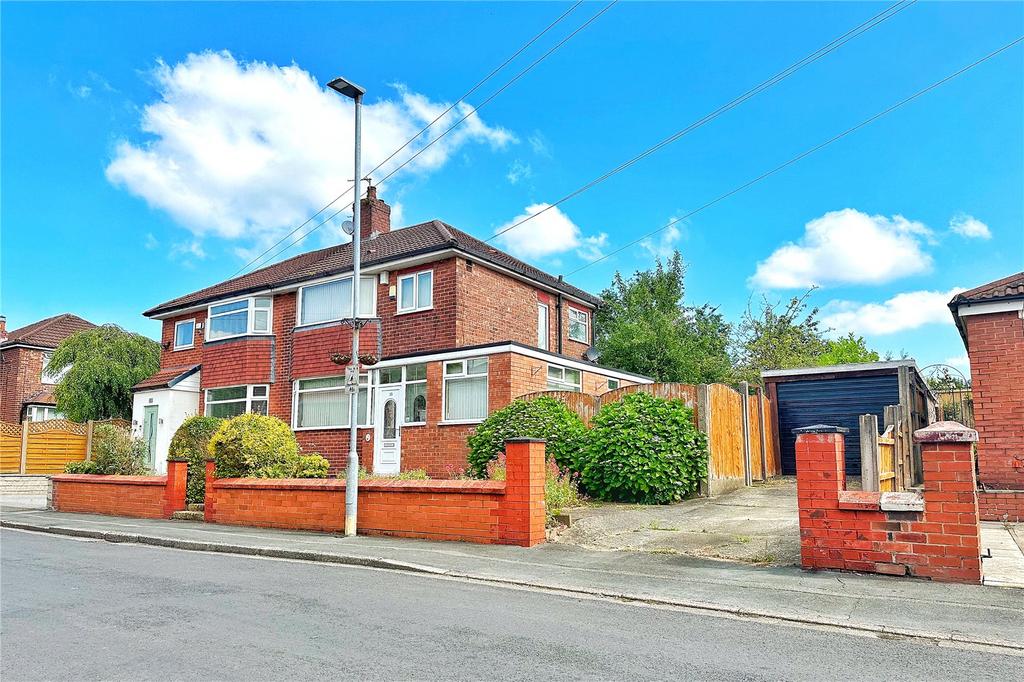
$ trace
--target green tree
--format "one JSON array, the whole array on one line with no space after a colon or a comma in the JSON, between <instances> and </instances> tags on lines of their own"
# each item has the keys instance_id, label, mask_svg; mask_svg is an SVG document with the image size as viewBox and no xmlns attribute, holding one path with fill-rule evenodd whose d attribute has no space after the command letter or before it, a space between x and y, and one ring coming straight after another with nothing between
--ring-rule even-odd
<instances>
[{"instance_id":1,"label":"green tree","mask_svg":"<svg viewBox=\"0 0 1024 682\"><path fill-rule=\"evenodd\" d=\"M823 335L825 331L817 318L819 311L816 307L809 310L807 301L814 289L810 289L802 295L794 297L784 304L780 301L774 302L764 297L757 311L749 304L740 323L735 344L738 374L742 378L752 382L759 381L761 370L789 368L818 365L817 359L829 351L829 345Z\"/></svg>"},{"instance_id":2,"label":"green tree","mask_svg":"<svg viewBox=\"0 0 1024 682\"><path fill-rule=\"evenodd\" d=\"M731 327L717 310L709 305L688 306L684 304L684 283L685 267L678 250L666 264L657 259L655 269L635 272L629 280L616 273L611 286L603 292L604 305L595 313L595 342L603 363L649 376L659 381L706 383L721 381L729 376L732 366L728 352Z\"/></svg>"},{"instance_id":3,"label":"green tree","mask_svg":"<svg viewBox=\"0 0 1024 682\"><path fill-rule=\"evenodd\" d=\"M865 339L850 332L846 335L834 340L827 341L826 350L816 358L816 364L822 366L879 361L881 357L878 352L868 348Z\"/></svg>"},{"instance_id":4,"label":"green tree","mask_svg":"<svg viewBox=\"0 0 1024 682\"><path fill-rule=\"evenodd\" d=\"M76 333L61 342L55 350L47 367L48 372L55 373L67 371L54 389L57 409L73 421L85 421L91 419L119 418L130 419L132 408L132 387L158 370L160 365L160 347L158 343L144 336L126 331L115 325L105 325Z\"/></svg>"}]
</instances>

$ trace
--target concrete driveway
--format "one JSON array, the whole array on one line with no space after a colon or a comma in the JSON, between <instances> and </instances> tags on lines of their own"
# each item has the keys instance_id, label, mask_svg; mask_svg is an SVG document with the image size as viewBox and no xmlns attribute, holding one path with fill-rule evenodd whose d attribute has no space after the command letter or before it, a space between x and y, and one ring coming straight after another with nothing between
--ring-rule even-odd
<instances>
[{"instance_id":1,"label":"concrete driveway","mask_svg":"<svg viewBox=\"0 0 1024 682\"><path fill-rule=\"evenodd\" d=\"M800 542L795 477L785 477L754 485L712 499L702 498L671 505L639 505L596 503L570 510L573 519L571 527L552 533L552 541L601 550L628 550L721 559L764 565L799 565Z\"/></svg>"}]
</instances>

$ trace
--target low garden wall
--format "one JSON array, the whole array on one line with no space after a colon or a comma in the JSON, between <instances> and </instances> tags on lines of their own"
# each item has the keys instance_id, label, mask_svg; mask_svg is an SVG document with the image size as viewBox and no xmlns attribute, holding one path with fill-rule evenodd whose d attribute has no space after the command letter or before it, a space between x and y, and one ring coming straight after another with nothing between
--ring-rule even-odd
<instances>
[{"instance_id":1,"label":"low garden wall","mask_svg":"<svg viewBox=\"0 0 1024 682\"><path fill-rule=\"evenodd\" d=\"M981 519L987 521L997 521L1015 523L1024 523L1024 490L998 490L988 489L978 491L978 500Z\"/></svg>"},{"instance_id":2,"label":"low garden wall","mask_svg":"<svg viewBox=\"0 0 1024 682\"><path fill-rule=\"evenodd\" d=\"M51 477L52 485L53 507L55 511L89 513L144 518L169 518L174 512L186 509L185 499L187 468L187 462L168 460L168 475L152 476L133 476L74 474L56 474Z\"/></svg>"},{"instance_id":3,"label":"low garden wall","mask_svg":"<svg viewBox=\"0 0 1024 682\"><path fill-rule=\"evenodd\" d=\"M456 480L364 480L359 483L357 530L362 534L530 546L543 542L545 537L545 454L543 441L534 439L516 439L506 442L506 481ZM344 479L218 479L214 477L214 462L208 461L204 518L208 522L237 525L332 532L344 531L346 485Z\"/></svg>"},{"instance_id":4,"label":"low garden wall","mask_svg":"<svg viewBox=\"0 0 1024 682\"><path fill-rule=\"evenodd\" d=\"M921 445L924 480L922 493L845 491L844 429L827 425L797 429L796 452L798 498L801 535L801 561L804 568L849 570L930 578L936 581L978 583L982 580L979 512L972 447L978 433L954 422L940 422L914 432L915 441Z\"/></svg>"}]
</instances>

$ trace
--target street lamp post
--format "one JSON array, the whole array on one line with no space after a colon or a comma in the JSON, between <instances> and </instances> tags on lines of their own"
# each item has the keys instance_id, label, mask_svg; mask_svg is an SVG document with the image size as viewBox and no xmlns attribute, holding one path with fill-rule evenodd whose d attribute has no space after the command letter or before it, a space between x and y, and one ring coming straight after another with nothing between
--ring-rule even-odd
<instances>
[{"instance_id":1,"label":"street lamp post","mask_svg":"<svg viewBox=\"0 0 1024 682\"><path fill-rule=\"evenodd\" d=\"M345 521L345 536L355 536L357 528L358 471L359 465L358 440L359 343L360 325L358 309L360 297L361 237L361 115L362 97L365 93L365 89L342 78L336 78L327 85L340 94L354 100L354 172L355 184L353 212L352 259L353 264L352 295L352 323L353 333L350 365L346 373L346 387L349 397L349 451L346 481Z\"/></svg>"}]
</instances>

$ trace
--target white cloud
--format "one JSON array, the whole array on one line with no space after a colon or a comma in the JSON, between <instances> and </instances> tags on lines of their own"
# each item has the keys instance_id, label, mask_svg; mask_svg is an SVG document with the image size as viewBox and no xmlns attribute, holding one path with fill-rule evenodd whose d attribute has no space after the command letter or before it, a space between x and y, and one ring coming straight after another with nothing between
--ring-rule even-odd
<instances>
[{"instance_id":1,"label":"white cloud","mask_svg":"<svg viewBox=\"0 0 1024 682\"><path fill-rule=\"evenodd\" d=\"M532 176L532 167L528 164L526 164L517 159L509 167L506 177L509 182L514 185L518 184L520 181L528 179Z\"/></svg>"},{"instance_id":2,"label":"white cloud","mask_svg":"<svg viewBox=\"0 0 1024 682\"><path fill-rule=\"evenodd\" d=\"M244 238L257 243L271 243L343 190L352 177L353 103L322 86L298 65L280 66L259 62L239 62L228 52L203 52L171 66L160 61L152 74L160 99L143 107L140 129L153 139L143 142L121 141L106 171L107 178L167 213L198 236L211 234L230 239ZM365 172L380 162L448 107L396 84L396 98L368 102L363 108L363 159ZM409 164L401 174L425 175L440 168L467 143L483 143L498 149L516 140L503 128L489 126L475 114ZM435 136L469 111L469 105L461 104L430 129ZM423 136L377 173L388 172L433 138Z\"/></svg>"},{"instance_id":3,"label":"white cloud","mask_svg":"<svg viewBox=\"0 0 1024 682\"><path fill-rule=\"evenodd\" d=\"M963 213L959 213L950 220L949 227L955 233L967 238L991 239L991 233L988 225L973 216Z\"/></svg>"},{"instance_id":4,"label":"white cloud","mask_svg":"<svg viewBox=\"0 0 1024 682\"><path fill-rule=\"evenodd\" d=\"M185 257L190 257L198 259L204 259L207 255L201 244L197 239L173 244L170 249L169 256L174 259Z\"/></svg>"},{"instance_id":5,"label":"white cloud","mask_svg":"<svg viewBox=\"0 0 1024 682\"><path fill-rule=\"evenodd\" d=\"M157 248L160 243L158 239L151 233L147 233L145 237L144 248L148 250L153 250Z\"/></svg>"},{"instance_id":6,"label":"white cloud","mask_svg":"<svg viewBox=\"0 0 1024 682\"><path fill-rule=\"evenodd\" d=\"M663 259L670 258L675 250L677 242L683 237L683 232L676 225L672 225L658 233L657 237L651 237L643 240L638 244L650 254L655 257ZM669 222L676 219L672 218Z\"/></svg>"},{"instance_id":7,"label":"white cloud","mask_svg":"<svg viewBox=\"0 0 1024 682\"><path fill-rule=\"evenodd\" d=\"M958 287L945 291L919 291L900 293L880 303L863 303L836 299L825 306L822 318L823 323L840 333L852 332L856 334L885 335L913 329L932 323L953 324L947 304L957 294L966 289Z\"/></svg>"},{"instance_id":8,"label":"white cloud","mask_svg":"<svg viewBox=\"0 0 1024 682\"><path fill-rule=\"evenodd\" d=\"M542 132L536 131L528 137L527 141L534 153L543 158L551 158L550 146Z\"/></svg>"},{"instance_id":9,"label":"white cloud","mask_svg":"<svg viewBox=\"0 0 1024 682\"><path fill-rule=\"evenodd\" d=\"M765 260L759 263L751 280L753 284L770 289L788 289L831 284L876 284L927 271L931 268L932 258L922 250L922 242L934 239L931 230L920 222L908 220L899 214L889 218L879 215L872 216L852 208L828 213L807 223L804 234L797 243L789 243L778 248Z\"/></svg>"},{"instance_id":10,"label":"white cloud","mask_svg":"<svg viewBox=\"0 0 1024 682\"><path fill-rule=\"evenodd\" d=\"M601 233L591 236L584 236L581 228L557 207L550 208L550 204L542 203L527 206L524 212L497 228L497 233L531 216L538 215L497 238L504 248L516 256L527 259L544 258L575 250L578 256L586 260L594 260L602 255L602 248L607 244L607 234Z\"/></svg>"},{"instance_id":11,"label":"white cloud","mask_svg":"<svg viewBox=\"0 0 1024 682\"><path fill-rule=\"evenodd\" d=\"M960 355L947 358L944 360L944 364L950 365L960 370L969 378L970 376L970 364L968 355L964 353Z\"/></svg>"}]
</instances>

